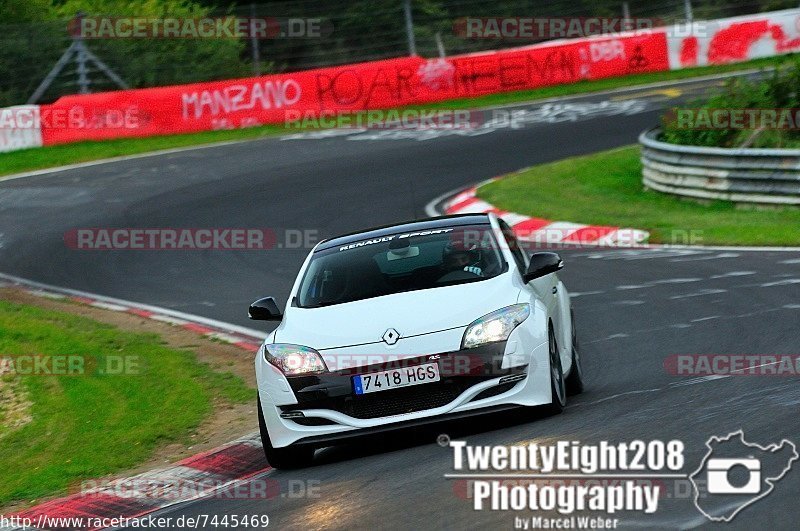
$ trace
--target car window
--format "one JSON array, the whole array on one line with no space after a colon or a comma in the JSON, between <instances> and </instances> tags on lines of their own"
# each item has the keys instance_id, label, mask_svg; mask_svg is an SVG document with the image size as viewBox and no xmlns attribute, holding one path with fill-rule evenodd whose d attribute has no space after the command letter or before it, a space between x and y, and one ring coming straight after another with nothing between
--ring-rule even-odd
<instances>
[{"instance_id":1,"label":"car window","mask_svg":"<svg viewBox=\"0 0 800 531\"><path fill-rule=\"evenodd\" d=\"M441 287L457 284L486 280L505 272L508 268L489 224L451 227L408 233L400 233L331 248L315 252L300 285L297 303L299 307L320 307L408 291Z\"/></svg>"},{"instance_id":2,"label":"car window","mask_svg":"<svg viewBox=\"0 0 800 531\"><path fill-rule=\"evenodd\" d=\"M524 274L527 268L528 262L527 254L522 250L512 228L503 220L499 220L501 231L512 254L521 274Z\"/></svg>"}]
</instances>

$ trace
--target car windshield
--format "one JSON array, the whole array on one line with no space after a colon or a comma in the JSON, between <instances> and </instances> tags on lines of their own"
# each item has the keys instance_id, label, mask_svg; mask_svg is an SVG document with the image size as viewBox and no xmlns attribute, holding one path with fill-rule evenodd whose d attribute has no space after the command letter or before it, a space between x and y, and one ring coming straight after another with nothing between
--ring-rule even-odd
<instances>
[{"instance_id":1,"label":"car windshield","mask_svg":"<svg viewBox=\"0 0 800 531\"><path fill-rule=\"evenodd\" d=\"M489 224L450 227L386 235L378 238L360 240L314 253L300 286L297 306L307 308L326 306L397 293L480 281L495 277L508 269Z\"/></svg>"}]
</instances>

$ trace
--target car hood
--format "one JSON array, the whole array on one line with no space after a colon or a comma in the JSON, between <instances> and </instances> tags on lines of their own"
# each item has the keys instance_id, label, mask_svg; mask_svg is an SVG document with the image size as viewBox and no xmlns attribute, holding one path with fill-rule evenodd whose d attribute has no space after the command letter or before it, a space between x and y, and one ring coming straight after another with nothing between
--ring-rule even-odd
<instances>
[{"instance_id":1,"label":"car hood","mask_svg":"<svg viewBox=\"0 0 800 531\"><path fill-rule=\"evenodd\" d=\"M392 327L402 338L421 335L466 326L476 319L490 312L515 303L518 297L519 290L511 285L505 273L488 280L452 286L400 293L318 308L307 308L287 307L283 321L275 331L275 342L300 344L320 350L375 343L381 343L383 334Z\"/></svg>"}]
</instances>

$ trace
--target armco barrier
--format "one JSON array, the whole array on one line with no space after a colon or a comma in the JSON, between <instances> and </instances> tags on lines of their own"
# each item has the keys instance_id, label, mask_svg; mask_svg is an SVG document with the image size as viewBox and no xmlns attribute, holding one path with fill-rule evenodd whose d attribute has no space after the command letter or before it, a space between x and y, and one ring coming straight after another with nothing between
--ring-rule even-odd
<instances>
[{"instance_id":1,"label":"armco barrier","mask_svg":"<svg viewBox=\"0 0 800 531\"><path fill-rule=\"evenodd\" d=\"M691 198L777 205L800 205L800 150L786 149L731 149L677 145L658 141L659 129L653 129L640 134L643 183L646 187L662 192Z\"/></svg>"},{"instance_id":2,"label":"armco barrier","mask_svg":"<svg viewBox=\"0 0 800 531\"><path fill-rule=\"evenodd\" d=\"M252 78L64 97L52 104L34 107L40 116L34 128L15 120L16 108L0 109L0 151L36 146L125 137L140 137L246 127L284 122L288 112L295 114L390 108L556 85L708 64L728 63L800 50L797 21L800 10L796 9L645 31L550 42L519 48L434 59L409 57Z\"/></svg>"}]
</instances>

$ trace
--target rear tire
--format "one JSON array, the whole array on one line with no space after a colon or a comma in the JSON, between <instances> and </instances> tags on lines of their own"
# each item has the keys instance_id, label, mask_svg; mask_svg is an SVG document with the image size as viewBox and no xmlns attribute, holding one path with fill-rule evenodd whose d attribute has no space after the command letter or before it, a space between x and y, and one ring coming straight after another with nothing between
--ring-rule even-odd
<instances>
[{"instance_id":1,"label":"rear tire","mask_svg":"<svg viewBox=\"0 0 800 531\"><path fill-rule=\"evenodd\" d=\"M312 463L314 452L313 447L297 447L273 448L267 429L261 405L260 397L257 397L258 405L258 416L261 440L265 455L269 465L276 469L291 469L302 468L308 466Z\"/></svg>"},{"instance_id":2,"label":"rear tire","mask_svg":"<svg viewBox=\"0 0 800 531\"><path fill-rule=\"evenodd\" d=\"M574 313L571 309L572 347L572 366L569 375L566 379L566 390L568 395L573 395L580 394L584 389L583 372L580 354L578 346L576 329L575 324Z\"/></svg>"},{"instance_id":3,"label":"rear tire","mask_svg":"<svg viewBox=\"0 0 800 531\"><path fill-rule=\"evenodd\" d=\"M561 361L555 334L551 325L548 330L549 342L549 358L551 389L551 404L545 407L548 414L554 415L561 413L566 405L566 392Z\"/></svg>"}]
</instances>

